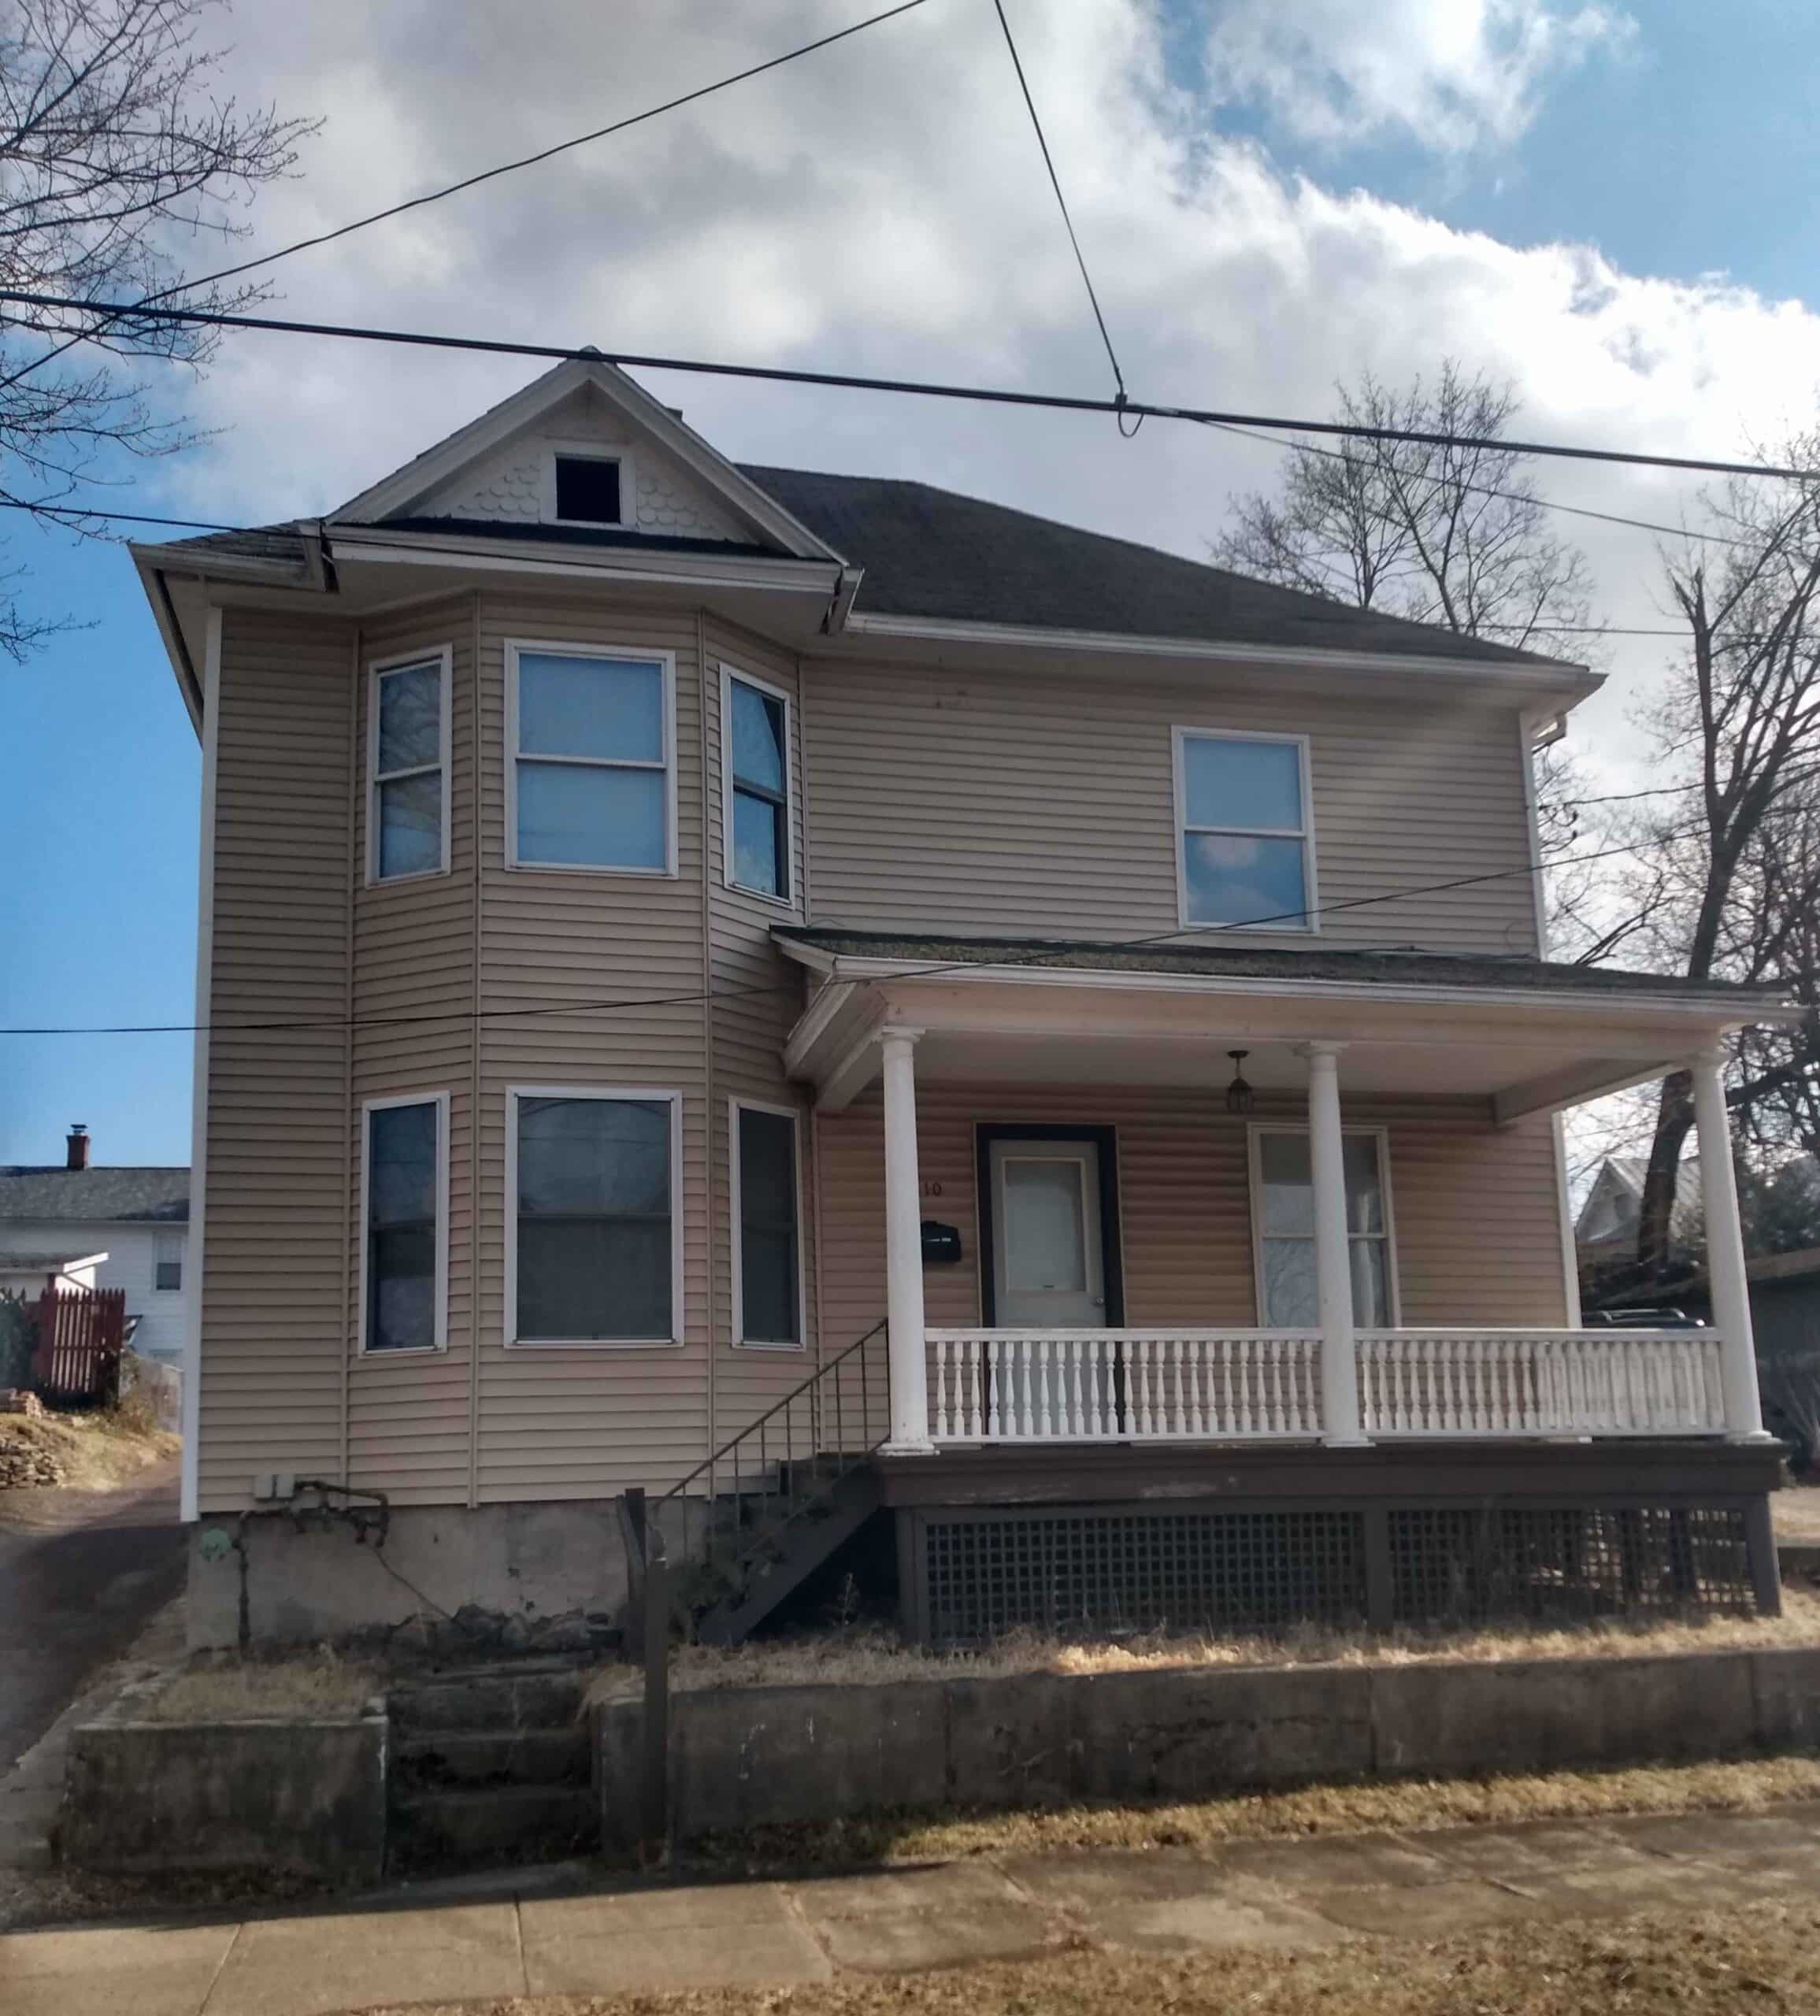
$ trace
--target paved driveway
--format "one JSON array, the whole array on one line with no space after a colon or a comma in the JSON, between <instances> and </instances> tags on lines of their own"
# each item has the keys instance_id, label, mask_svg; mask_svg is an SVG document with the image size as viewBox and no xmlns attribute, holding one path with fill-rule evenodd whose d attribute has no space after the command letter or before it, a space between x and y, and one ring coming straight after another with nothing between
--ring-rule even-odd
<instances>
[{"instance_id":1,"label":"paved driveway","mask_svg":"<svg viewBox=\"0 0 1820 2016\"><path fill-rule=\"evenodd\" d=\"M175 1458L132 1490L105 1492L32 1490L0 1493L0 1773L8 1769L43 1733L96 1667L124 1652L154 1612L180 1590L183 1573L182 1530L178 1523L179 1469Z\"/></svg>"}]
</instances>

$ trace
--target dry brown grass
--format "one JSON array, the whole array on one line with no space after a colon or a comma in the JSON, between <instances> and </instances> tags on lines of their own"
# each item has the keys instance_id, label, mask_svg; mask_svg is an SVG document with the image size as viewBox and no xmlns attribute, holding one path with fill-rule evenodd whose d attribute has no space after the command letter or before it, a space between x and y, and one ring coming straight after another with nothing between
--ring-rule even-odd
<instances>
[{"instance_id":1,"label":"dry brown grass","mask_svg":"<svg viewBox=\"0 0 1820 2016\"><path fill-rule=\"evenodd\" d=\"M1032 1962L977 1965L907 1977L843 1974L825 1984L780 1990L652 1995L531 1996L410 2007L410 2016L1091 2016L1166 2011L1187 2016L1614 2016L1614 2012L1668 2012L1670 2016L1772 2016L1820 2008L1820 1905L1803 1899L1699 1914L1651 1914L1611 1922L1525 1925L1428 1943L1366 1939L1329 1951L1293 1954L1239 1948L1202 1955L1156 1957L1078 1946ZM402 2005L384 2005L365 2016L406 2016Z\"/></svg>"},{"instance_id":2,"label":"dry brown grass","mask_svg":"<svg viewBox=\"0 0 1820 2016\"><path fill-rule=\"evenodd\" d=\"M1079 1805L1023 1811L956 1810L925 1816L888 1814L749 1829L736 1836L710 1836L690 1845L684 1861L697 1872L748 1876L954 1860L988 1855L1040 1855L1083 1850L1214 1849L1233 1840L1297 1838L1377 1831L1418 1832L1468 1825L1577 1820L1639 1814L1755 1813L1820 1796L1820 1756L1804 1755L1473 1779L1401 1779L1225 1793L1188 1803Z\"/></svg>"},{"instance_id":3,"label":"dry brown grass","mask_svg":"<svg viewBox=\"0 0 1820 2016\"><path fill-rule=\"evenodd\" d=\"M117 1488L134 1480L141 1473L172 1458L180 1447L180 1437L151 1425L137 1410L98 1410L91 1413L52 1414L35 1419L23 1416L0 1416L0 1443L13 1443L46 1450L57 1458L64 1471L64 1488L97 1490Z\"/></svg>"},{"instance_id":4,"label":"dry brown grass","mask_svg":"<svg viewBox=\"0 0 1820 2016\"><path fill-rule=\"evenodd\" d=\"M1307 1626L1273 1637L1153 1633L1083 1643L1031 1630L1011 1632L978 1650L942 1653L906 1649L888 1629L876 1627L724 1647L684 1645L673 1656L673 1686L683 1689L825 1684L862 1685L920 1679L999 1677L1032 1673L1073 1673L1314 1664L1400 1665L1463 1659L1481 1662L1601 1657L1820 1645L1820 1592L1789 1587L1781 1618L1693 1618L1648 1621L1616 1619L1560 1627L1403 1628L1386 1632ZM620 1699L643 1685L639 1669L617 1664L599 1670L591 1692L595 1699Z\"/></svg>"},{"instance_id":5,"label":"dry brown grass","mask_svg":"<svg viewBox=\"0 0 1820 2016\"><path fill-rule=\"evenodd\" d=\"M345 1658L327 1647L302 1655L267 1660L221 1655L198 1660L133 1703L131 1712L139 1720L174 1722L279 1719L288 1720L341 1719L358 1713L384 1685L376 1666Z\"/></svg>"},{"instance_id":6,"label":"dry brown grass","mask_svg":"<svg viewBox=\"0 0 1820 2016\"><path fill-rule=\"evenodd\" d=\"M1808 1484L1787 1488L1774 1494L1770 1499L1776 1534L1779 1541L1820 1545L1820 1485Z\"/></svg>"}]
</instances>

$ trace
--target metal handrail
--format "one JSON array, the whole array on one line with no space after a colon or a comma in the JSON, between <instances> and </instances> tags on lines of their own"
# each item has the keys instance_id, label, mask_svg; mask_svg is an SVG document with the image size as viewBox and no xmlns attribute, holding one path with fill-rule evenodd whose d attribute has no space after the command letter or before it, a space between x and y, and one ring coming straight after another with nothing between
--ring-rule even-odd
<instances>
[{"instance_id":1,"label":"metal handrail","mask_svg":"<svg viewBox=\"0 0 1820 2016\"><path fill-rule=\"evenodd\" d=\"M818 1384L887 1328L887 1319L881 1318L873 1328L829 1360L700 1462L661 1497L660 1504L683 1495L693 1481L717 1468L722 1460L751 1435L760 1431L773 1418Z\"/></svg>"},{"instance_id":2,"label":"metal handrail","mask_svg":"<svg viewBox=\"0 0 1820 2016\"><path fill-rule=\"evenodd\" d=\"M699 1503L703 1523L699 1561L710 1578L729 1557L733 1569L770 1544L795 1520L825 1501L835 1488L888 1438L869 1432L873 1399L866 1351L888 1328L883 1318L715 1449L654 1503L654 1521L673 1501L676 1504L682 1560L697 1558L690 1546L691 1508ZM861 1449L847 1450L845 1366L857 1357L860 1386L858 1403ZM799 1491L790 1469L804 1442L811 1452L813 1476L810 1488ZM771 1443L782 1418L776 1515L771 1504ZM757 1446L756 1486L741 1480L738 1452ZM828 1452L838 1458L831 1472L821 1470L818 1458ZM821 1447L823 1434L832 1425L835 1439L831 1453ZM730 1488L723 1492L717 1473L725 1467L731 1471ZM726 1498L731 1498L731 1535L720 1530L728 1512ZM888 1400L888 1378L881 1383L879 1399ZM807 1420L799 1421L795 1410L806 1402ZM717 1597L708 1595L702 1600L709 1608ZM691 1490L706 1478L706 1492Z\"/></svg>"}]
</instances>

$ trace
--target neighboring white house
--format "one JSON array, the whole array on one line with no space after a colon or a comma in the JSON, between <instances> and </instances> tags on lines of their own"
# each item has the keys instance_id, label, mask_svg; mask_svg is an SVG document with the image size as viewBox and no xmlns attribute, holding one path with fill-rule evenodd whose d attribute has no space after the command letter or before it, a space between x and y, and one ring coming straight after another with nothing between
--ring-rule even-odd
<instances>
[{"instance_id":1,"label":"neighboring white house","mask_svg":"<svg viewBox=\"0 0 1820 2016\"><path fill-rule=\"evenodd\" d=\"M9 1284L22 1262L31 1262L29 1293L43 1289L46 1269L37 1263L44 1255L94 1263L81 1270L81 1285L126 1290L126 1314L139 1318L133 1343L141 1354L175 1362L182 1357L187 1325L187 1260L190 1172L187 1166L90 1167L87 1128L72 1128L63 1166L0 1165L0 1284Z\"/></svg>"},{"instance_id":2,"label":"neighboring white house","mask_svg":"<svg viewBox=\"0 0 1820 2016\"><path fill-rule=\"evenodd\" d=\"M0 1292L34 1299L47 1288L60 1290L94 1290L98 1285L97 1272L109 1257L106 1252L89 1251L67 1242L43 1249L17 1240L9 1234L0 1241Z\"/></svg>"}]
</instances>

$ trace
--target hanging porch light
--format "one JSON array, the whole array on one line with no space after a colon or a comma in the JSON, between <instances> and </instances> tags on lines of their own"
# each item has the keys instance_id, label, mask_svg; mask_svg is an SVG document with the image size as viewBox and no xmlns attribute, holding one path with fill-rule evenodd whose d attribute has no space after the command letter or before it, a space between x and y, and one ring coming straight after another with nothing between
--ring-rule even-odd
<instances>
[{"instance_id":1,"label":"hanging porch light","mask_svg":"<svg viewBox=\"0 0 1820 2016\"><path fill-rule=\"evenodd\" d=\"M1235 1049L1227 1053L1235 1065L1234 1075L1225 1091L1225 1102L1227 1111L1236 1115L1247 1114L1252 1110L1255 1102L1255 1090L1244 1077L1240 1068L1249 1051L1241 1049Z\"/></svg>"}]
</instances>

